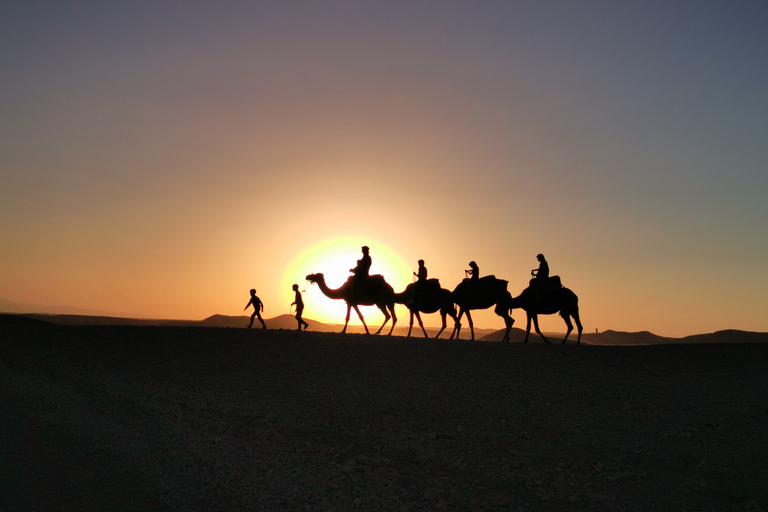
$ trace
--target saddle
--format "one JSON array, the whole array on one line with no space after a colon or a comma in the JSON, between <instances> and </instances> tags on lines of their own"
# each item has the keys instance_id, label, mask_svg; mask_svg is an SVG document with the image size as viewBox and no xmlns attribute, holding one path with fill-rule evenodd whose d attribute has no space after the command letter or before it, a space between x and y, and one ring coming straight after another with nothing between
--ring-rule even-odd
<instances>
[{"instance_id":1,"label":"saddle","mask_svg":"<svg viewBox=\"0 0 768 512\"><path fill-rule=\"evenodd\" d=\"M539 279L535 278L531 279L529 289L536 295L540 296L548 294L562 288L561 280L559 276L555 275L545 279Z\"/></svg>"},{"instance_id":2,"label":"saddle","mask_svg":"<svg viewBox=\"0 0 768 512\"><path fill-rule=\"evenodd\" d=\"M440 289L440 284L438 279L433 278L422 281L417 281L415 288L416 293L424 294L436 292Z\"/></svg>"},{"instance_id":3,"label":"saddle","mask_svg":"<svg viewBox=\"0 0 768 512\"><path fill-rule=\"evenodd\" d=\"M506 291L508 282L509 281L497 279L494 275L488 275L477 279L465 278L458 286L455 291L464 296L474 294L492 294Z\"/></svg>"}]
</instances>

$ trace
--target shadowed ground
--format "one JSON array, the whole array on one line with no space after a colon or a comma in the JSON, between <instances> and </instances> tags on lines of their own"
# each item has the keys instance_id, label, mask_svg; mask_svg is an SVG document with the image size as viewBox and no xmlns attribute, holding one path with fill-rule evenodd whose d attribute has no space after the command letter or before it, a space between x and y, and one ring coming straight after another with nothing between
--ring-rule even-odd
<instances>
[{"instance_id":1,"label":"shadowed ground","mask_svg":"<svg viewBox=\"0 0 768 512\"><path fill-rule=\"evenodd\" d=\"M768 501L768 385L768 344L698 344L625 347L491 343L237 329L166 327L0 325L0 509L5 510L414 510L764 510Z\"/></svg>"}]
</instances>

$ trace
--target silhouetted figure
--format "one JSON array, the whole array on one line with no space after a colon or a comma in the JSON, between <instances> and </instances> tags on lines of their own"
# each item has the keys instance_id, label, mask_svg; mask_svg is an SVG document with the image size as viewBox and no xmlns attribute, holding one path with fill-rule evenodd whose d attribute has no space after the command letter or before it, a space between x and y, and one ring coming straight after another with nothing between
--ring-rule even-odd
<instances>
[{"instance_id":1,"label":"silhouetted figure","mask_svg":"<svg viewBox=\"0 0 768 512\"><path fill-rule=\"evenodd\" d=\"M355 294L357 293L357 289L365 284L369 277L369 272L372 264L372 260L369 254L369 246L364 246L361 248L363 255L357 262L357 266L349 270L353 273L352 279L351 294L350 299L355 303Z\"/></svg>"},{"instance_id":2,"label":"silhouetted figure","mask_svg":"<svg viewBox=\"0 0 768 512\"><path fill-rule=\"evenodd\" d=\"M532 276L534 276L531 283L536 294L539 295L544 290L547 280L549 277L549 269L548 264L543 254L538 254L536 258L539 262L539 267L531 271Z\"/></svg>"},{"instance_id":3,"label":"silhouetted figure","mask_svg":"<svg viewBox=\"0 0 768 512\"><path fill-rule=\"evenodd\" d=\"M425 264L424 260L418 260L418 271L412 274L417 277L417 282L423 282L427 280L427 275L428 273Z\"/></svg>"},{"instance_id":4,"label":"silhouetted figure","mask_svg":"<svg viewBox=\"0 0 768 512\"><path fill-rule=\"evenodd\" d=\"M302 324L305 330L308 328L308 324L302 319L302 315L304 307L303 299L301 293L297 284L293 284L292 288L295 293L295 299L291 306L296 305L296 312L295 317L298 322L298 330L302 331Z\"/></svg>"},{"instance_id":5,"label":"silhouetted figure","mask_svg":"<svg viewBox=\"0 0 768 512\"><path fill-rule=\"evenodd\" d=\"M257 317L262 324L263 328L266 329L266 325L263 320L260 313L264 310L264 305L258 296L256 296L256 290L251 288L250 292L251 298L250 300L244 309L245 311L249 306L253 305L254 311L250 318L250 322L247 328L251 328L255 317Z\"/></svg>"},{"instance_id":6,"label":"silhouetted figure","mask_svg":"<svg viewBox=\"0 0 768 512\"><path fill-rule=\"evenodd\" d=\"M479 268L475 261L471 261L469 264L470 268L469 270L465 270L465 275L467 275L473 280L479 279Z\"/></svg>"},{"instance_id":7,"label":"silhouetted figure","mask_svg":"<svg viewBox=\"0 0 768 512\"><path fill-rule=\"evenodd\" d=\"M537 279L541 280L541 282L545 281L549 276L549 269L548 264L543 254L538 254L536 258L539 262L539 268L532 270L531 274Z\"/></svg>"},{"instance_id":8,"label":"silhouetted figure","mask_svg":"<svg viewBox=\"0 0 768 512\"><path fill-rule=\"evenodd\" d=\"M360 260L357 261L356 267L350 270L356 278L365 278L369 276L369 272L372 264L372 260L369 254L369 246L364 246L361 248L363 255Z\"/></svg>"},{"instance_id":9,"label":"silhouetted figure","mask_svg":"<svg viewBox=\"0 0 768 512\"><path fill-rule=\"evenodd\" d=\"M425 292L425 288L427 284L427 271L424 260L418 260L418 271L413 273L417 280L411 290L412 292L404 303L409 309L421 300L421 295ZM411 317L411 323L413 318L413 313Z\"/></svg>"}]
</instances>

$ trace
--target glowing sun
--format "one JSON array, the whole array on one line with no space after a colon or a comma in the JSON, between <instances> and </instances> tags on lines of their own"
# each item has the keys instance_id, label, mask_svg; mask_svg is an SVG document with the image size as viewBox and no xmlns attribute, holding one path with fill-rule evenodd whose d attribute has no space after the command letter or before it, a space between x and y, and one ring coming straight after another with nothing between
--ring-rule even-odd
<instances>
[{"instance_id":1,"label":"glowing sun","mask_svg":"<svg viewBox=\"0 0 768 512\"><path fill-rule=\"evenodd\" d=\"M370 274L381 274L396 292L402 292L410 282L413 270L400 256L384 244L369 238L346 236L326 240L307 249L298 255L287 267L282 279L283 289L290 290L291 285L295 283L304 291L305 317L327 323L338 323L343 324L346 313L346 305L344 301L331 299L325 296L316 285L309 285L305 279L306 275L314 273L323 273L329 288L337 288L344 284L350 276L350 272L362 255L361 248L364 244L369 246L372 263ZM384 318L375 307L360 307L370 327ZM360 324L354 311L349 324Z\"/></svg>"}]
</instances>

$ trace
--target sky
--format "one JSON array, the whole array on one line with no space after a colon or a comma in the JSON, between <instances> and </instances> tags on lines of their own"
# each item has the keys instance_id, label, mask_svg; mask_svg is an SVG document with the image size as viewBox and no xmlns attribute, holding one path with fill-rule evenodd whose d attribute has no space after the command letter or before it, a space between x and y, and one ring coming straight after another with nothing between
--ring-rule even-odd
<instances>
[{"instance_id":1,"label":"sky","mask_svg":"<svg viewBox=\"0 0 768 512\"><path fill-rule=\"evenodd\" d=\"M768 4L764 1L408 1L136 1L126 2L10 0L0 7L0 298L21 303L66 306L148 318L202 319L214 314L240 315L253 287L265 304L265 319L290 312L293 282L304 290L305 318L341 323L346 309L304 280L308 273L325 272L330 286L340 286L359 257L361 244L371 246L372 273L381 273L398 292L411 282L419 258L444 288L454 289L473 259L482 273L505 279L513 296L526 287L541 252L564 284L578 295L585 330L649 331L662 336L683 336L729 329L768 332L768 29ZM503 321L489 310L474 314L475 326L503 329ZM368 324L377 327L384 317L373 307L362 309ZM543 330L563 331L561 318L542 317ZM408 323L407 309L398 305L399 325ZM515 310L516 327L525 327L525 314ZM440 325L439 315L427 315L426 325Z\"/></svg>"}]
</instances>

